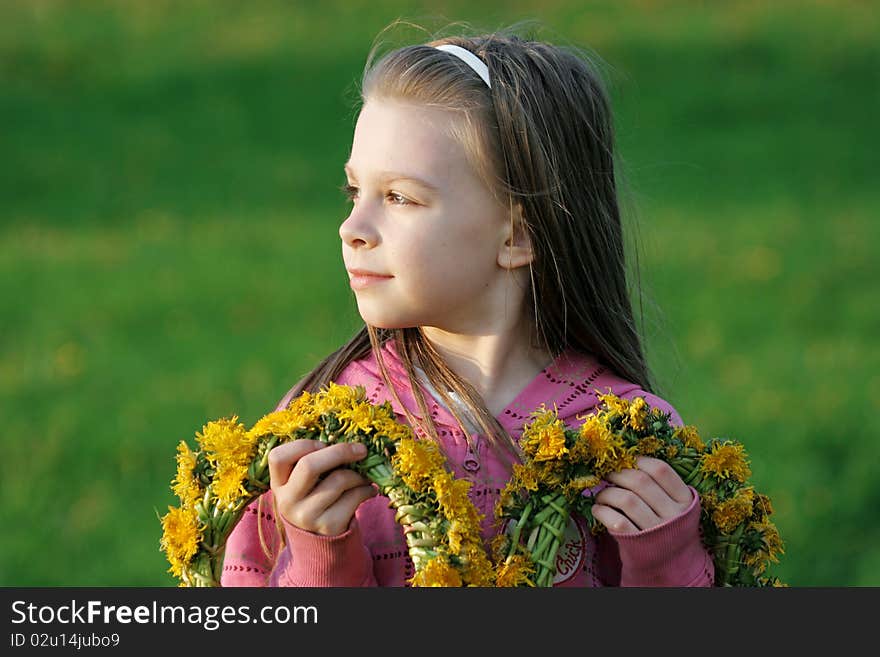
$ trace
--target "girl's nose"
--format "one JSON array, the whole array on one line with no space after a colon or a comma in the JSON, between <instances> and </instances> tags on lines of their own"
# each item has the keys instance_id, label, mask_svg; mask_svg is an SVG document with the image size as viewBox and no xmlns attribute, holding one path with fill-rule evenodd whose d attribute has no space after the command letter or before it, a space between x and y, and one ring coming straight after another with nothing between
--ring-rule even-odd
<instances>
[{"instance_id":1,"label":"girl's nose","mask_svg":"<svg viewBox=\"0 0 880 657\"><path fill-rule=\"evenodd\" d=\"M339 232L341 238L344 243L353 248L372 248L376 246L379 240L378 235L364 208L354 207L346 220L340 225Z\"/></svg>"}]
</instances>

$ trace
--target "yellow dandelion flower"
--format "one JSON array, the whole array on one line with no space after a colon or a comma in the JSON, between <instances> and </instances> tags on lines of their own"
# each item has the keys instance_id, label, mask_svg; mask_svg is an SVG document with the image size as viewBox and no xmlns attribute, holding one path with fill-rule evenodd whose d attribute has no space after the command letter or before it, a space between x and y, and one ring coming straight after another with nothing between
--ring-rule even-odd
<instances>
[{"instance_id":1,"label":"yellow dandelion flower","mask_svg":"<svg viewBox=\"0 0 880 657\"><path fill-rule=\"evenodd\" d=\"M637 461L638 455L634 446L633 448L622 448L618 453L616 457L608 459L607 463L602 466L597 466L597 474L600 473L604 476L606 473L620 471L626 469L637 469Z\"/></svg>"},{"instance_id":2,"label":"yellow dandelion flower","mask_svg":"<svg viewBox=\"0 0 880 657\"><path fill-rule=\"evenodd\" d=\"M747 554L742 557L743 564L749 567L749 569L759 574L764 572L766 569L766 562L761 553L757 552L755 553Z\"/></svg>"},{"instance_id":3,"label":"yellow dandelion flower","mask_svg":"<svg viewBox=\"0 0 880 657\"><path fill-rule=\"evenodd\" d=\"M565 445L565 427L562 421L558 419L557 410L549 410L542 405L538 410L532 413L533 421L525 427L520 442L525 454L535 460L541 461L561 458L568 451Z\"/></svg>"},{"instance_id":4,"label":"yellow dandelion flower","mask_svg":"<svg viewBox=\"0 0 880 657\"><path fill-rule=\"evenodd\" d=\"M423 491L431 482L436 472L443 469L445 459L436 444L428 440L418 440L406 438L399 441L396 452L392 459L392 467L401 474L401 478L408 487L417 492Z\"/></svg>"},{"instance_id":5,"label":"yellow dandelion flower","mask_svg":"<svg viewBox=\"0 0 880 657\"><path fill-rule=\"evenodd\" d=\"M496 560L500 560L507 552L507 551L510 546L510 538L506 532L494 534L490 541L490 548L493 556Z\"/></svg>"},{"instance_id":6,"label":"yellow dandelion flower","mask_svg":"<svg viewBox=\"0 0 880 657\"><path fill-rule=\"evenodd\" d=\"M222 419L205 424L201 433L197 433L197 440L211 463L215 465L220 461L227 460L236 461L250 461L256 444L254 438L238 420L236 415L229 419Z\"/></svg>"},{"instance_id":7,"label":"yellow dandelion flower","mask_svg":"<svg viewBox=\"0 0 880 657\"><path fill-rule=\"evenodd\" d=\"M319 414L335 412L349 409L359 402L363 401L365 391L362 386L349 386L341 385L331 382L323 389L316 394L313 403Z\"/></svg>"},{"instance_id":8,"label":"yellow dandelion flower","mask_svg":"<svg viewBox=\"0 0 880 657\"><path fill-rule=\"evenodd\" d=\"M568 453L564 431L564 427L561 421L551 426L545 427L534 433L529 436L530 448L534 449L533 456L534 460L539 461L545 461L559 459Z\"/></svg>"},{"instance_id":9,"label":"yellow dandelion flower","mask_svg":"<svg viewBox=\"0 0 880 657\"><path fill-rule=\"evenodd\" d=\"M645 455L653 455L662 451L664 447L664 443L654 435L650 435L639 440L636 446L638 453Z\"/></svg>"},{"instance_id":10,"label":"yellow dandelion flower","mask_svg":"<svg viewBox=\"0 0 880 657\"><path fill-rule=\"evenodd\" d=\"M713 444L709 451L701 456L700 467L703 473L710 474L720 479L731 478L741 483L745 481L752 474L746 458L743 445L728 441Z\"/></svg>"},{"instance_id":11,"label":"yellow dandelion flower","mask_svg":"<svg viewBox=\"0 0 880 657\"><path fill-rule=\"evenodd\" d=\"M671 443L664 446L663 452L666 458L670 460L675 458L678 455L679 449L677 445Z\"/></svg>"},{"instance_id":12,"label":"yellow dandelion flower","mask_svg":"<svg viewBox=\"0 0 880 657\"><path fill-rule=\"evenodd\" d=\"M597 475L587 475L585 476L575 477L568 482L567 486L569 491L573 494L577 495L588 489L591 489L600 484L601 480Z\"/></svg>"},{"instance_id":13,"label":"yellow dandelion flower","mask_svg":"<svg viewBox=\"0 0 880 657\"><path fill-rule=\"evenodd\" d=\"M248 432L243 425L237 422L237 416L208 423L197 437L209 460L216 469L213 486L214 491L218 498L220 506L225 507L232 506L238 498L247 494L244 488L244 481L247 475L248 468L254 458L256 450L256 441L253 433Z\"/></svg>"},{"instance_id":14,"label":"yellow dandelion flower","mask_svg":"<svg viewBox=\"0 0 880 657\"><path fill-rule=\"evenodd\" d=\"M756 552L743 555L742 560L743 564L749 567L752 572L756 574L762 574L766 571L769 561L767 553L763 549Z\"/></svg>"},{"instance_id":15,"label":"yellow dandelion flower","mask_svg":"<svg viewBox=\"0 0 880 657\"><path fill-rule=\"evenodd\" d=\"M690 425L686 425L681 427L677 427L673 433L673 439L678 439L687 447L702 453L705 449L705 445L700 436L696 427Z\"/></svg>"},{"instance_id":16,"label":"yellow dandelion flower","mask_svg":"<svg viewBox=\"0 0 880 657\"><path fill-rule=\"evenodd\" d=\"M459 571L449 563L445 557L441 555L429 560L422 569L416 573L411 580L411 585L419 587L460 587L463 583Z\"/></svg>"},{"instance_id":17,"label":"yellow dandelion flower","mask_svg":"<svg viewBox=\"0 0 880 657\"><path fill-rule=\"evenodd\" d=\"M309 391L306 390L301 392L298 396L292 399L288 404L287 409L292 410L303 410L314 406L314 399L315 395Z\"/></svg>"},{"instance_id":18,"label":"yellow dandelion flower","mask_svg":"<svg viewBox=\"0 0 880 657\"><path fill-rule=\"evenodd\" d=\"M468 528L458 519L452 519L449 523L446 534L449 551L453 554L460 554L462 550L462 544L468 540Z\"/></svg>"},{"instance_id":19,"label":"yellow dandelion flower","mask_svg":"<svg viewBox=\"0 0 880 657\"><path fill-rule=\"evenodd\" d=\"M500 493L498 502L495 506L494 513L496 519L500 519L505 513L505 509L509 508L513 505L515 493L518 487L518 483L515 478L511 478L507 483Z\"/></svg>"},{"instance_id":20,"label":"yellow dandelion flower","mask_svg":"<svg viewBox=\"0 0 880 657\"><path fill-rule=\"evenodd\" d=\"M501 587L516 587L524 584L533 587L536 586L530 577L534 574L535 568L530 559L523 555L515 555L501 564L496 577L496 586Z\"/></svg>"},{"instance_id":21,"label":"yellow dandelion flower","mask_svg":"<svg viewBox=\"0 0 880 657\"><path fill-rule=\"evenodd\" d=\"M754 503L753 512L751 517L753 521L760 522L765 521L769 516L773 514L773 508L769 497L760 493L756 493Z\"/></svg>"},{"instance_id":22,"label":"yellow dandelion flower","mask_svg":"<svg viewBox=\"0 0 880 657\"><path fill-rule=\"evenodd\" d=\"M569 450L569 461L573 463L584 464L589 464L593 457L592 446L591 441L587 440L583 435L584 430L582 425L574 444Z\"/></svg>"},{"instance_id":23,"label":"yellow dandelion flower","mask_svg":"<svg viewBox=\"0 0 880 657\"><path fill-rule=\"evenodd\" d=\"M181 506L192 507L203 495L199 481L193 473L197 463L197 452L192 451L184 440L178 444L177 469L176 475L172 482L172 491L181 501Z\"/></svg>"},{"instance_id":24,"label":"yellow dandelion flower","mask_svg":"<svg viewBox=\"0 0 880 657\"><path fill-rule=\"evenodd\" d=\"M337 414L338 419L341 421L347 432L359 431L365 434L369 434L374 429L375 411L375 407L365 401L340 410Z\"/></svg>"},{"instance_id":25,"label":"yellow dandelion flower","mask_svg":"<svg viewBox=\"0 0 880 657\"><path fill-rule=\"evenodd\" d=\"M452 524L456 524L458 533L472 536L478 532L479 522L481 517L467 495L472 483L462 479L455 479L449 472L441 471L435 474L432 484L442 515Z\"/></svg>"},{"instance_id":26,"label":"yellow dandelion flower","mask_svg":"<svg viewBox=\"0 0 880 657\"><path fill-rule=\"evenodd\" d=\"M531 491L537 490L539 483L539 479L534 468L528 465L518 464L514 464L512 470L512 481L515 482L515 487Z\"/></svg>"},{"instance_id":27,"label":"yellow dandelion flower","mask_svg":"<svg viewBox=\"0 0 880 657\"><path fill-rule=\"evenodd\" d=\"M590 416L582 425L579 431L578 438L575 448L579 454L583 453L588 455L595 463L595 469L607 471L606 465L616 461L621 458L625 449L623 438L609 429L607 425L595 416Z\"/></svg>"},{"instance_id":28,"label":"yellow dandelion flower","mask_svg":"<svg viewBox=\"0 0 880 657\"><path fill-rule=\"evenodd\" d=\"M535 467L536 475L541 483L549 487L558 487L565 483L565 478L566 472L559 462L555 461L548 461L544 462L536 462Z\"/></svg>"},{"instance_id":29,"label":"yellow dandelion flower","mask_svg":"<svg viewBox=\"0 0 880 657\"><path fill-rule=\"evenodd\" d=\"M597 394L598 399L603 403L606 408L608 413L617 413L623 416L627 416L629 414L630 402L613 394L609 388L608 393L602 394Z\"/></svg>"},{"instance_id":30,"label":"yellow dandelion flower","mask_svg":"<svg viewBox=\"0 0 880 657\"><path fill-rule=\"evenodd\" d=\"M249 462L245 463L226 461L221 461L218 465L212 486L213 491L217 498L219 507L224 509L234 506L239 499L248 495L248 492L244 485L248 475Z\"/></svg>"},{"instance_id":31,"label":"yellow dandelion flower","mask_svg":"<svg viewBox=\"0 0 880 657\"><path fill-rule=\"evenodd\" d=\"M181 578L184 570L198 551L198 546L201 540L201 529L197 513L194 508L177 508L169 506L167 514L161 518L163 533L160 544L170 564L169 572L173 573L176 577Z\"/></svg>"},{"instance_id":32,"label":"yellow dandelion flower","mask_svg":"<svg viewBox=\"0 0 880 657\"><path fill-rule=\"evenodd\" d=\"M628 415L628 421L630 426L637 431L645 431L648 426L648 405L643 397L636 397L630 404Z\"/></svg>"},{"instance_id":33,"label":"yellow dandelion flower","mask_svg":"<svg viewBox=\"0 0 880 657\"><path fill-rule=\"evenodd\" d=\"M738 491L734 497L715 504L712 513L713 521L720 531L727 534L733 533L739 525L749 518L752 512L753 500L753 488L745 488Z\"/></svg>"},{"instance_id":34,"label":"yellow dandelion flower","mask_svg":"<svg viewBox=\"0 0 880 657\"><path fill-rule=\"evenodd\" d=\"M774 562L778 563L778 555L784 554L784 545L777 528L772 522L768 522L753 523L752 527L756 529L760 532L766 558Z\"/></svg>"},{"instance_id":35,"label":"yellow dandelion flower","mask_svg":"<svg viewBox=\"0 0 880 657\"><path fill-rule=\"evenodd\" d=\"M463 569L462 574L463 583L469 586L490 587L495 585L495 570L492 564L489 560L479 540L471 540L462 550Z\"/></svg>"},{"instance_id":36,"label":"yellow dandelion flower","mask_svg":"<svg viewBox=\"0 0 880 657\"><path fill-rule=\"evenodd\" d=\"M713 490L708 490L700 493L700 502L702 507L706 512L710 513L717 507L718 501L718 494Z\"/></svg>"},{"instance_id":37,"label":"yellow dandelion flower","mask_svg":"<svg viewBox=\"0 0 880 657\"><path fill-rule=\"evenodd\" d=\"M295 431L316 428L318 416L312 409L301 409L292 405L287 408L266 414L256 422L249 432L249 437L253 440L257 440L261 437L271 435L287 437L292 436Z\"/></svg>"},{"instance_id":38,"label":"yellow dandelion flower","mask_svg":"<svg viewBox=\"0 0 880 657\"><path fill-rule=\"evenodd\" d=\"M413 434L411 429L406 425L399 422L393 417L388 417L383 413L374 420L373 426L376 435L383 435L395 442L406 439L413 439Z\"/></svg>"},{"instance_id":39,"label":"yellow dandelion flower","mask_svg":"<svg viewBox=\"0 0 880 657\"><path fill-rule=\"evenodd\" d=\"M558 420L558 412L556 408L551 409L547 408L545 404L542 403L538 408L531 412L530 416L533 420L524 427L524 431L528 431L532 427L537 428L550 425L554 423Z\"/></svg>"},{"instance_id":40,"label":"yellow dandelion flower","mask_svg":"<svg viewBox=\"0 0 880 657\"><path fill-rule=\"evenodd\" d=\"M289 403L287 409L291 414L305 428L315 428L318 426L321 410L316 406L317 395L311 393L306 391Z\"/></svg>"}]
</instances>

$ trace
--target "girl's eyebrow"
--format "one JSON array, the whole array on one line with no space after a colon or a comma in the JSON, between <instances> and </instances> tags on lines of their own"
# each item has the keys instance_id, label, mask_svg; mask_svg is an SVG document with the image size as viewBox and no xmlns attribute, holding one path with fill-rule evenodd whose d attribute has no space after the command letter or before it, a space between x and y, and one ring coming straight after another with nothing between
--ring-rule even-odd
<instances>
[{"instance_id":1,"label":"girl's eyebrow","mask_svg":"<svg viewBox=\"0 0 880 657\"><path fill-rule=\"evenodd\" d=\"M420 178L397 172L387 171L383 171L377 175L385 182L393 182L402 180L414 183L434 192L440 192L439 187ZM345 163L344 170L349 176L355 176L349 163Z\"/></svg>"}]
</instances>

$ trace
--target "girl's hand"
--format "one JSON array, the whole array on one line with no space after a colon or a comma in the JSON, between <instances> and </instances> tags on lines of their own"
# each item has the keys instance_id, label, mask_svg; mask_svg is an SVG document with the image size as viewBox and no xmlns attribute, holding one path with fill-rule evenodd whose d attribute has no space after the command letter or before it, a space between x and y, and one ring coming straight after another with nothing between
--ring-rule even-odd
<instances>
[{"instance_id":1,"label":"girl's hand","mask_svg":"<svg viewBox=\"0 0 880 657\"><path fill-rule=\"evenodd\" d=\"M297 440L277 446L270 451L268 460L270 476L270 484L279 512L290 523L304 530L323 535L339 535L346 531L357 508L362 502L378 493L369 480L343 465L361 460L367 453L366 447L359 443L339 443L331 445L311 440Z\"/></svg>"},{"instance_id":2,"label":"girl's hand","mask_svg":"<svg viewBox=\"0 0 880 657\"><path fill-rule=\"evenodd\" d=\"M627 469L607 475L605 479L612 484L598 493L591 512L609 530L619 533L633 533L652 528L682 514L690 505L693 500L693 493L669 464L659 459L648 457L638 457L637 462L638 469Z\"/></svg>"}]
</instances>

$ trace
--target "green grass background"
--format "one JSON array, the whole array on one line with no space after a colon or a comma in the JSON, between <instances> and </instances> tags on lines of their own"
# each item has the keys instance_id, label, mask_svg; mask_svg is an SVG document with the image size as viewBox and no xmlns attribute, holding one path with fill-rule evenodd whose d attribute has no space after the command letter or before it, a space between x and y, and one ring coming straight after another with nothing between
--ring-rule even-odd
<instances>
[{"instance_id":1,"label":"green grass background","mask_svg":"<svg viewBox=\"0 0 880 657\"><path fill-rule=\"evenodd\" d=\"M877 117L880 112L880 18L869 2L598 2L537 0L499 3L363 1L289 2L59 2L24 0L0 4L0 527L0 586L174 586L159 546L158 514L176 502L169 489L176 445L211 419L237 413L248 425L263 415L306 370L351 333L359 320L342 270L336 229L347 208L337 189L352 135L354 86L376 33L398 16L436 28L457 20L489 30L529 18L539 21L541 37L586 47L602 57L614 101L620 152L629 185L625 200L638 225L649 354L667 399L706 435L733 437L747 445L756 487L771 496L787 553L773 571L793 586L880 586L880 420L880 336Z\"/></svg>"}]
</instances>

